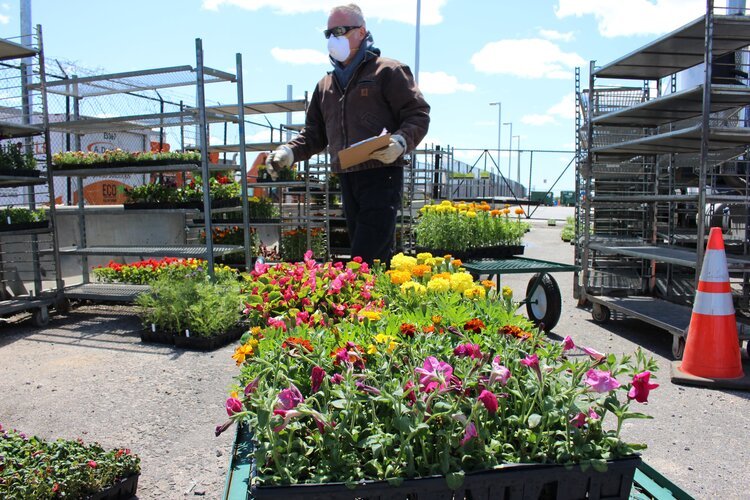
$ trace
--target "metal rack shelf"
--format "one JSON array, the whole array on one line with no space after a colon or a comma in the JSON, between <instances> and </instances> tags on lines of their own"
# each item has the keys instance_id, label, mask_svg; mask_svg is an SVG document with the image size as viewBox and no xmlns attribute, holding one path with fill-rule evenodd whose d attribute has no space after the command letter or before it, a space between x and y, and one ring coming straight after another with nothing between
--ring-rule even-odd
<instances>
[{"instance_id":1,"label":"metal rack shelf","mask_svg":"<svg viewBox=\"0 0 750 500\"><path fill-rule=\"evenodd\" d=\"M594 250L606 255L619 255L644 259L673 264L686 267L695 268L697 265L697 253L680 247L662 246L646 246L648 245L630 247L624 246L609 246L595 243L589 245L590 250ZM727 262L730 269L738 269L750 271L750 257L742 258L734 256L727 256Z\"/></svg>"},{"instance_id":2,"label":"metal rack shelf","mask_svg":"<svg viewBox=\"0 0 750 500\"><path fill-rule=\"evenodd\" d=\"M18 176L0 175L0 188L7 187L17 187L26 186L43 185L47 183L47 177L28 177Z\"/></svg>"},{"instance_id":3,"label":"metal rack shelf","mask_svg":"<svg viewBox=\"0 0 750 500\"><path fill-rule=\"evenodd\" d=\"M170 164L172 165L144 166L138 165L115 167L100 167L69 169L53 169L52 175L56 177L80 177L99 176L129 174L145 174L165 172L200 171L201 165L193 163L179 164ZM238 170L240 166L234 165L226 165L212 164L208 166L210 171L215 171Z\"/></svg>"},{"instance_id":4,"label":"metal rack shelf","mask_svg":"<svg viewBox=\"0 0 750 500\"><path fill-rule=\"evenodd\" d=\"M297 100L269 101L265 102L245 103L243 105L245 115L262 114L268 114L285 112L305 112L307 108L307 99L299 99ZM238 116L239 112L239 104L225 105L210 106L206 108L206 111L231 116Z\"/></svg>"},{"instance_id":5,"label":"metal rack shelf","mask_svg":"<svg viewBox=\"0 0 750 500\"><path fill-rule=\"evenodd\" d=\"M69 299L78 300L84 300L125 303L133 302L140 294L148 292L150 288L148 285L115 284L103 283L87 283L85 284L75 285L64 289L64 296Z\"/></svg>"},{"instance_id":6,"label":"metal rack shelf","mask_svg":"<svg viewBox=\"0 0 750 500\"><path fill-rule=\"evenodd\" d=\"M17 230L0 230L0 237L5 236L14 236L37 235L48 234L54 230L51 226L46 228L40 228Z\"/></svg>"},{"instance_id":7,"label":"metal rack shelf","mask_svg":"<svg viewBox=\"0 0 750 500\"><path fill-rule=\"evenodd\" d=\"M701 125L696 125L691 127L679 130L643 137L637 139L600 146L591 149L592 153L601 156L609 155L622 156L645 155L680 153L701 153L702 129ZM734 127L712 127L709 131L709 151L719 151L734 148L743 148L750 143L750 129Z\"/></svg>"},{"instance_id":8,"label":"metal rack shelf","mask_svg":"<svg viewBox=\"0 0 750 500\"><path fill-rule=\"evenodd\" d=\"M205 245L168 245L166 246L94 246L82 248L76 247L64 247L59 249L60 255L111 256L157 257L167 257L198 258L203 259L207 258L208 251ZM241 246L223 245L213 245L213 254L220 257L232 253L241 252L245 249Z\"/></svg>"},{"instance_id":9,"label":"metal rack shelf","mask_svg":"<svg viewBox=\"0 0 750 500\"><path fill-rule=\"evenodd\" d=\"M0 138L4 139L30 137L42 134L44 129L40 126L0 121Z\"/></svg>"},{"instance_id":10,"label":"metal rack shelf","mask_svg":"<svg viewBox=\"0 0 750 500\"><path fill-rule=\"evenodd\" d=\"M84 134L95 133L105 130L109 132L121 132L159 128L200 125L201 121L200 115L194 110L190 110L164 113L134 115L118 117L98 118L90 118L50 123L49 127L51 131L75 134ZM212 113L206 113L206 123L222 123L235 120L229 116Z\"/></svg>"},{"instance_id":11,"label":"metal rack shelf","mask_svg":"<svg viewBox=\"0 0 750 500\"><path fill-rule=\"evenodd\" d=\"M595 116L591 120L593 124L626 127L630 126L637 127L641 126L650 127L701 116L703 109L703 83L692 88L669 94L628 107L624 107L618 110ZM750 104L750 88L737 85L712 85L710 89L710 112L714 113Z\"/></svg>"},{"instance_id":12,"label":"metal rack shelf","mask_svg":"<svg viewBox=\"0 0 750 500\"><path fill-rule=\"evenodd\" d=\"M40 51L32 47L28 47L10 40L4 39L0 39L0 60L8 60L32 57L38 55Z\"/></svg>"},{"instance_id":13,"label":"metal rack shelf","mask_svg":"<svg viewBox=\"0 0 750 500\"><path fill-rule=\"evenodd\" d=\"M633 52L595 70L592 75L598 78L633 79L642 80L647 79L654 80L662 78L704 62L706 15L644 46ZM713 32L712 43L714 56L740 49L748 45L748 32L750 25L748 17L740 15L713 15Z\"/></svg>"}]
</instances>

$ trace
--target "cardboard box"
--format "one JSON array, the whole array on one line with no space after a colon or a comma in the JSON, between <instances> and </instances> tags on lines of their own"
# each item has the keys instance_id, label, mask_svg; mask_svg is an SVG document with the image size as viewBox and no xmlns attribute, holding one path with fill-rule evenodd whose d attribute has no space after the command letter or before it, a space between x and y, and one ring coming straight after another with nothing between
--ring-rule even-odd
<instances>
[{"instance_id":1,"label":"cardboard box","mask_svg":"<svg viewBox=\"0 0 750 500\"><path fill-rule=\"evenodd\" d=\"M387 147L390 143L391 134L388 133L383 135L369 138L359 142L339 152L339 160L343 170L367 161L370 154L375 151Z\"/></svg>"}]
</instances>

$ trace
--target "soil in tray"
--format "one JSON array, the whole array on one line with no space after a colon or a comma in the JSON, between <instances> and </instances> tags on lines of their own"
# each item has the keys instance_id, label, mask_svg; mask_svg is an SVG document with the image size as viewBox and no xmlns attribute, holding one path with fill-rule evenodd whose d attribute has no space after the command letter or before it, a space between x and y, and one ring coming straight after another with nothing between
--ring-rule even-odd
<instances>
[{"instance_id":1,"label":"soil in tray","mask_svg":"<svg viewBox=\"0 0 750 500\"><path fill-rule=\"evenodd\" d=\"M14 169L0 168L0 176L6 176L29 177L41 177L41 170L23 169Z\"/></svg>"},{"instance_id":2,"label":"soil in tray","mask_svg":"<svg viewBox=\"0 0 750 500\"><path fill-rule=\"evenodd\" d=\"M508 258L517 255L523 255L525 247L522 245L513 245L511 246L505 246L485 247L472 249L461 251L453 251L441 249L435 249L420 247L416 247L415 250L417 253L428 252L433 255L440 256L449 254L458 259L465 261L487 259L497 259Z\"/></svg>"},{"instance_id":3,"label":"soil in tray","mask_svg":"<svg viewBox=\"0 0 750 500\"><path fill-rule=\"evenodd\" d=\"M37 229L47 229L49 225L48 221L42 221L38 222L14 223L9 225L5 224L0 225L0 232L22 231L26 230Z\"/></svg>"},{"instance_id":4,"label":"soil in tray","mask_svg":"<svg viewBox=\"0 0 750 500\"><path fill-rule=\"evenodd\" d=\"M53 165L53 170L59 171L88 169L107 168L136 167L144 167L178 165L189 165L193 167L198 167L202 164L200 162L192 161L160 160L152 160L150 161L145 161L135 162L131 161L121 162L94 163L86 164L75 164ZM184 168L177 168L176 171L185 170Z\"/></svg>"},{"instance_id":5,"label":"soil in tray","mask_svg":"<svg viewBox=\"0 0 750 500\"><path fill-rule=\"evenodd\" d=\"M224 346L240 338L246 330L245 325L238 325L227 332L208 337L194 336L188 337L183 334L176 334L158 331L155 332L150 329L145 329L141 331L141 342L171 345L190 350L198 350L205 351L214 350Z\"/></svg>"},{"instance_id":6,"label":"soil in tray","mask_svg":"<svg viewBox=\"0 0 750 500\"><path fill-rule=\"evenodd\" d=\"M126 203L123 205L125 210L148 209L201 209L205 206L202 201L190 201L188 202L144 202ZM230 198L232 199L211 200L211 208L215 209L220 208L234 207L239 206L241 202L239 198Z\"/></svg>"},{"instance_id":7,"label":"soil in tray","mask_svg":"<svg viewBox=\"0 0 750 500\"><path fill-rule=\"evenodd\" d=\"M128 500L136 496L139 476L141 474L134 474L127 477L115 484L98 493L89 496L87 500Z\"/></svg>"}]
</instances>

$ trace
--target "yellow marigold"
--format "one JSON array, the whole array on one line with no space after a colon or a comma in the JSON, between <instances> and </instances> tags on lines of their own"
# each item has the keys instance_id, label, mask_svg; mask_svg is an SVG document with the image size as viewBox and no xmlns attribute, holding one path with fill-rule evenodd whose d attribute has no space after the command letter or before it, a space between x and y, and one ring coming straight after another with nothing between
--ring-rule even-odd
<instances>
[{"instance_id":1,"label":"yellow marigold","mask_svg":"<svg viewBox=\"0 0 750 500\"><path fill-rule=\"evenodd\" d=\"M448 200L443 200L440 204L440 205L447 206L452 206L452 202Z\"/></svg>"},{"instance_id":2,"label":"yellow marigold","mask_svg":"<svg viewBox=\"0 0 750 500\"><path fill-rule=\"evenodd\" d=\"M422 277L427 273L431 272L432 270L432 266L423 264L419 264L412 269L412 274L417 277Z\"/></svg>"},{"instance_id":3,"label":"yellow marigold","mask_svg":"<svg viewBox=\"0 0 750 500\"><path fill-rule=\"evenodd\" d=\"M405 256L402 252L392 257L390 265L391 269L395 270L404 271L410 271L417 263L417 259L413 257Z\"/></svg>"},{"instance_id":4,"label":"yellow marigold","mask_svg":"<svg viewBox=\"0 0 750 500\"><path fill-rule=\"evenodd\" d=\"M402 293L407 295L411 294L420 295L424 295L428 289L425 286L413 281L407 281L401 285L400 289Z\"/></svg>"},{"instance_id":5,"label":"yellow marigold","mask_svg":"<svg viewBox=\"0 0 750 500\"><path fill-rule=\"evenodd\" d=\"M477 215L476 211L470 210L466 212L466 216L470 218L476 218L477 216Z\"/></svg>"},{"instance_id":6,"label":"yellow marigold","mask_svg":"<svg viewBox=\"0 0 750 500\"><path fill-rule=\"evenodd\" d=\"M450 280L451 273L447 272L443 272L443 273L436 274L432 276L431 280L440 279L445 279Z\"/></svg>"},{"instance_id":7,"label":"yellow marigold","mask_svg":"<svg viewBox=\"0 0 750 500\"><path fill-rule=\"evenodd\" d=\"M232 358L235 359L237 366L242 365L247 357L252 357L255 353L253 348L249 342L236 348Z\"/></svg>"},{"instance_id":8,"label":"yellow marigold","mask_svg":"<svg viewBox=\"0 0 750 500\"><path fill-rule=\"evenodd\" d=\"M502 289L502 296L507 299L512 298L513 294L513 293L512 289L508 286L503 286Z\"/></svg>"},{"instance_id":9,"label":"yellow marigold","mask_svg":"<svg viewBox=\"0 0 750 500\"><path fill-rule=\"evenodd\" d=\"M473 286L463 291L463 296L469 299L478 298L484 298L486 295L486 291L484 287L480 286Z\"/></svg>"},{"instance_id":10,"label":"yellow marigold","mask_svg":"<svg viewBox=\"0 0 750 500\"><path fill-rule=\"evenodd\" d=\"M462 294L466 289L467 289L473 286L474 281L472 276L468 273L462 272L451 274L450 281L450 286L452 290Z\"/></svg>"},{"instance_id":11,"label":"yellow marigold","mask_svg":"<svg viewBox=\"0 0 750 500\"><path fill-rule=\"evenodd\" d=\"M427 284L427 289L429 292L440 293L444 293L450 291L451 287L451 283L449 279L442 277L437 278L433 277Z\"/></svg>"},{"instance_id":12,"label":"yellow marigold","mask_svg":"<svg viewBox=\"0 0 750 500\"><path fill-rule=\"evenodd\" d=\"M257 326L255 326L250 329L250 332L253 337L257 337L261 332L261 327Z\"/></svg>"},{"instance_id":13,"label":"yellow marigold","mask_svg":"<svg viewBox=\"0 0 750 500\"><path fill-rule=\"evenodd\" d=\"M416 257L418 262L424 262L428 260L433 258L432 254L428 252L421 252L423 253L418 253Z\"/></svg>"},{"instance_id":14,"label":"yellow marigold","mask_svg":"<svg viewBox=\"0 0 750 500\"><path fill-rule=\"evenodd\" d=\"M451 263L451 265L455 268L459 268L461 265L462 267L462 261L459 259L453 259L453 260Z\"/></svg>"},{"instance_id":15,"label":"yellow marigold","mask_svg":"<svg viewBox=\"0 0 750 500\"><path fill-rule=\"evenodd\" d=\"M505 204L504 207L504 208L508 209L506 208L510 208L511 205L509 204Z\"/></svg>"},{"instance_id":16,"label":"yellow marigold","mask_svg":"<svg viewBox=\"0 0 750 500\"><path fill-rule=\"evenodd\" d=\"M360 311L359 315L371 321L377 321L381 319L381 313L377 311L371 311L367 310L365 311Z\"/></svg>"},{"instance_id":17,"label":"yellow marigold","mask_svg":"<svg viewBox=\"0 0 750 500\"><path fill-rule=\"evenodd\" d=\"M438 315L432 315L431 317L431 321L436 325L440 325L442 321L442 316Z\"/></svg>"},{"instance_id":18,"label":"yellow marigold","mask_svg":"<svg viewBox=\"0 0 750 500\"><path fill-rule=\"evenodd\" d=\"M444 260L448 260L449 261L452 257L452 255L450 254L446 254L443 256Z\"/></svg>"},{"instance_id":19,"label":"yellow marigold","mask_svg":"<svg viewBox=\"0 0 750 500\"><path fill-rule=\"evenodd\" d=\"M484 280L480 282L485 288L490 289L494 288L496 286L494 282L491 280Z\"/></svg>"},{"instance_id":20,"label":"yellow marigold","mask_svg":"<svg viewBox=\"0 0 750 500\"><path fill-rule=\"evenodd\" d=\"M374 344L370 344L367 348L367 353L370 354L375 354L378 352L377 348Z\"/></svg>"},{"instance_id":21,"label":"yellow marigold","mask_svg":"<svg viewBox=\"0 0 750 500\"><path fill-rule=\"evenodd\" d=\"M411 276L410 272L406 271L395 270L390 272L391 283L396 285L400 285L407 282L411 281Z\"/></svg>"}]
</instances>

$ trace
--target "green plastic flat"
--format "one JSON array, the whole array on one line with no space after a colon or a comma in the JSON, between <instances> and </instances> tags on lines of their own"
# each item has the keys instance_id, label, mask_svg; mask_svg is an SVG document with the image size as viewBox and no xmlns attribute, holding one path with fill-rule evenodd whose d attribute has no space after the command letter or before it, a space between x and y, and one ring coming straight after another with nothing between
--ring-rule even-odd
<instances>
[{"instance_id":1,"label":"green plastic flat","mask_svg":"<svg viewBox=\"0 0 750 500\"><path fill-rule=\"evenodd\" d=\"M472 261L464 262L463 267L474 273L494 275L499 274L516 274L546 272L544 273L576 271L578 267L574 265L521 257L512 257L505 259Z\"/></svg>"}]
</instances>

